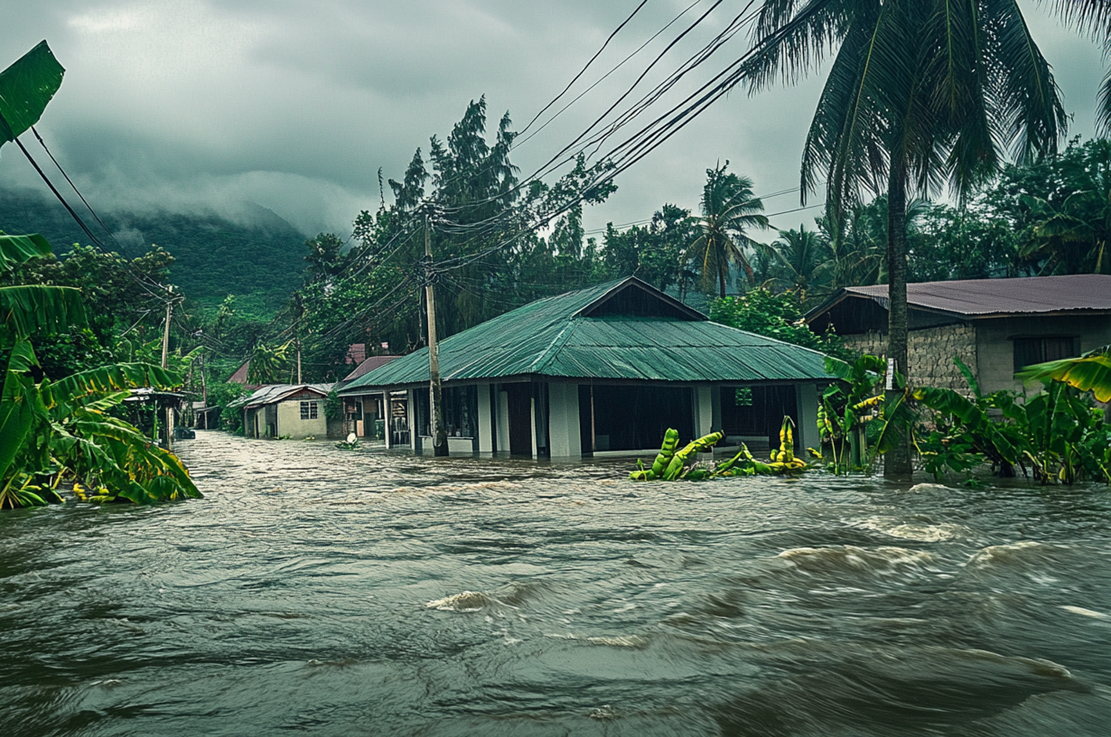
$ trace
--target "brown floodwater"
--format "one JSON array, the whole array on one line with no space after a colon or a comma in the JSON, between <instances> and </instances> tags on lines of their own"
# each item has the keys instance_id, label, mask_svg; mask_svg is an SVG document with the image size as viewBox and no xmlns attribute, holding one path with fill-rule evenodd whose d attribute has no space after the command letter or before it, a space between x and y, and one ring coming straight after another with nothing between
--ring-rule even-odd
<instances>
[{"instance_id":1,"label":"brown floodwater","mask_svg":"<svg viewBox=\"0 0 1111 737\"><path fill-rule=\"evenodd\" d=\"M206 498L156 507L65 505L0 514L0 735L524 735L979 736L1108 735L1111 722L1111 495L1106 485L1046 489L1019 483L977 490L931 483L897 485L871 478L731 479L702 483L635 483L625 480L629 462L559 465L492 459L411 457L366 448L346 452L324 442L260 441L205 431L176 445Z\"/></svg>"}]
</instances>

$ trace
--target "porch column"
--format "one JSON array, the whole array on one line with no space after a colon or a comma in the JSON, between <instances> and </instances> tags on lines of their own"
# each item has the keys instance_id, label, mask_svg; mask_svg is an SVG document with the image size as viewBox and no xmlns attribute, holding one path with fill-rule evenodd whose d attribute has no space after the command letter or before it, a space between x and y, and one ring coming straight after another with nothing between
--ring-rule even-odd
<instances>
[{"instance_id":1,"label":"porch column","mask_svg":"<svg viewBox=\"0 0 1111 737\"><path fill-rule=\"evenodd\" d=\"M491 425L492 416L491 401L491 385L481 384L476 387L477 399L477 415L476 420L478 436L478 452L483 453L493 453L493 429Z\"/></svg>"},{"instance_id":2,"label":"porch column","mask_svg":"<svg viewBox=\"0 0 1111 737\"><path fill-rule=\"evenodd\" d=\"M695 388L694 424L697 437L705 436L713 431L713 415L712 388L708 385L700 385Z\"/></svg>"},{"instance_id":3,"label":"porch column","mask_svg":"<svg viewBox=\"0 0 1111 737\"><path fill-rule=\"evenodd\" d=\"M798 426L795 433L800 445L798 449L800 457L805 457L805 448L810 447L817 449L821 446L817 426L818 391L814 383L796 385L796 403L798 415Z\"/></svg>"},{"instance_id":4,"label":"porch column","mask_svg":"<svg viewBox=\"0 0 1111 737\"><path fill-rule=\"evenodd\" d=\"M408 389L406 393L407 399L407 416L410 432L410 448L415 452L421 452L419 434L416 421L417 417L417 409L416 405L417 399L417 392L412 389Z\"/></svg>"},{"instance_id":5,"label":"porch column","mask_svg":"<svg viewBox=\"0 0 1111 737\"><path fill-rule=\"evenodd\" d=\"M580 458L582 454L579 420L579 407L578 386L570 383L551 383L548 390L549 406L549 432L550 454L553 458L558 457Z\"/></svg>"},{"instance_id":6,"label":"porch column","mask_svg":"<svg viewBox=\"0 0 1111 737\"><path fill-rule=\"evenodd\" d=\"M496 393L496 408L497 426L496 435L498 451L508 453L510 450L510 443L508 409L508 392L504 391L499 384Z\"/></svg>"}]
</instances>

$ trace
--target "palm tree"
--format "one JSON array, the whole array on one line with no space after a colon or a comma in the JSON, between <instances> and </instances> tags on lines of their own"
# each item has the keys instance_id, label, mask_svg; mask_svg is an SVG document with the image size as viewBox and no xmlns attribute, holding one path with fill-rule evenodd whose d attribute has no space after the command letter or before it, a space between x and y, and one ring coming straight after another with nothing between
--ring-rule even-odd
<instances>
[{"instance_id":1,"label":"palm tree","mask_svg":"<svg viewBox=\"0 0 1111 737\"><path fill-rule=\"evenodd\" d=\"M778 261L780 275L779 279L787 289L797 290L804 301L808 292L823 280L824 273L829 271L831 266L831 253L828 243L820 232L813 230L807 231L804 224L797 230L793 229L779 232L779 237L772 245Z\"/></svg>"},{"instance_id":2,"label":"palm tree","mask_svg":"<svg viewBox=\"0 0 1111 737\"><path fill-rule=\"evenodd\" d=\"M743 67L753 91L765 87L779 75L790 81L818 66L828 53L835 56L805 142L801 171L803 201L825 175L827 209L835 222L860 201L863 191L888 198L887 249L889 297L889 356L899 374L907 373L906 237L905 220L908 199L916 192L927 194L947 180L962 198L997 171L1007 147L1021 160L1053 152L1067 120L1049 66L1035 44L1015 1L1006 0L765 0L757 20L754 51ZM904 438L884 464L888 477L903 478L910 474L909 439ZM888 392L888 405L904 401L901 389Z\"/></svg>"},{"instance_id":3,"label":"palm tree","mask_svg":"<svg viewBox=\"0 0 1111 737\"><path fill-rule=\"evenodd\" d=\"M753 183L751 179L726 172L729 162L725 162L708 171L701 201L701 234L687 247L684 262L695 262L704 291L711 291L716 280L720 298L726 296L726 285L731 265L743 268L750 285L755 281L752 266L744 252L745 247L758 248L762 245L747 237L746 231L752 227L766 229L770 227L766 216L762 214L763 202L753 194Z\"/></svg>"},{"instance_id":4,"label":"palm tree","mask_svg":"<svg viewBox=\"0 0 1111 737\"><path fill-rule=\"evenodd\" d=\"M1088 34L1102 46L1105 57L1111 54L1111 3L1106 0L1051 0L1051 4L1062 18L1069 24ZM1104 134L1111 132L1111 70L1107 70L1099 90L1096 110L1097 126Z\"/></svg>"}]
</instances>

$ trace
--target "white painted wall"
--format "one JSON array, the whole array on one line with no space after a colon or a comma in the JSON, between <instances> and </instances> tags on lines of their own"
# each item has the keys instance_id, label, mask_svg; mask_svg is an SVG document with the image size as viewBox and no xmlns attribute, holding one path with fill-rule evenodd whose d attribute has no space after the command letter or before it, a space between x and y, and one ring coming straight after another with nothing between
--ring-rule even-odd
<instances>
[{"instance_id":1,"label":"white painted wall","mask_svg":"<svg viewBox=\"0 0 1111 737\"><path fill-rule=\"evenodd\" d=\"M550 453L553 458L581 457L582 453L579 419L579 398L577 385L562 383L551 383L548 388L549 404L549 433Z\"/></svg>"},{"instance_id":2,"label":"white painted wall","mask_svg":"<svg viewBox=\"0 0 1111 737\"><path fill-rule=\"evenodd\" d=\"M291 400L277 403L277 434L281 436L288 435L291 439L298 440L311 436L321 439L325 439L327 434L327 425L324 413L324 398L318 398L309 400ZM317 419L302 420L300 416L300 407L301 401L311 401L317 403Z\"/></svg>"}]
</instances>

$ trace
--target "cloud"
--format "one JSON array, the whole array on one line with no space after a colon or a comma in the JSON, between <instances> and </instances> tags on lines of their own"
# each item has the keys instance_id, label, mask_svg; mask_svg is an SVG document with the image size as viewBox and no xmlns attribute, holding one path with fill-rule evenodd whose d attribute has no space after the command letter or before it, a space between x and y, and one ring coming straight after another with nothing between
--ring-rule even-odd
<instances>
[{"instance_id":1,"label":"cloud","mask_svg":"<svg viewBox=\"0 0 1111 737\"><path fill-rule=\"evenodd\" d=\"M346 233L358 211L378 205L377 170L399 179L415 148L426 150L431 134L445 138L470 101L486 94L492 129L501 113L509 109L519 129L558 94L636 4L572 0L527 3L511 0L157 0L58 0L36 4L3 0L5 24L0 29L0 60L13 60L46 37L68 74L38 127L96 207L159 202L181 208L229 208L231 202L248 198L281 214L312 235L321 228ZM727 158L733 170L752 177L761 195L795 187L803 138L820 89L820 78L750 97L736 90L617 180L619 191L606 204L586 213L587 229L646 219L665 202L696 208L706 169ZM531 172L582 131L644 70L666 41L659 39L606 80L598 80L689 4L672 0L646 4L566 98L567 102L597 80L598 86L512 154L524 173ZM1057 71L1077 133L1091 133L1091 111L1102 63L1097 50L1028 2L1023 5L1035 34ZM648 75L650 83L706 41L738 7L727 3ZM742 52L744 39L737 38L675 90L689 92ZM27 182L17 158L6 148L0 164L0 181ZM767 201L771 212L797 206L797 192ZM776 218L775 224L795 228L810 211ZM706 1L687 13L686 22L709 6Z\"/></svg>"}]
</instances>

